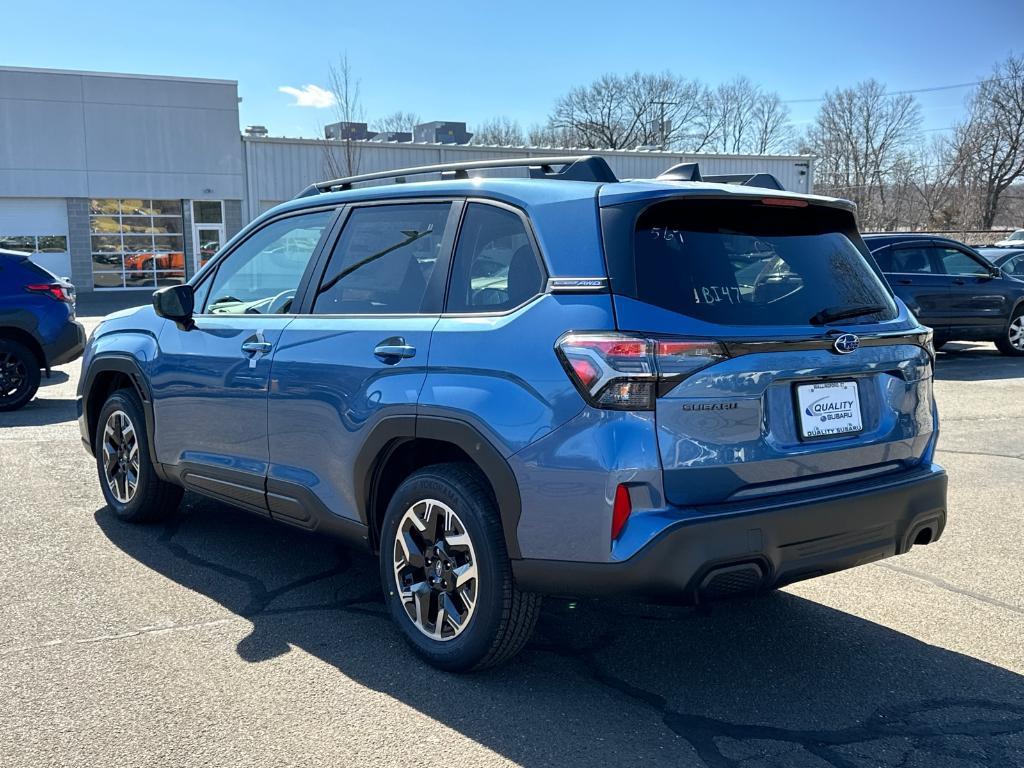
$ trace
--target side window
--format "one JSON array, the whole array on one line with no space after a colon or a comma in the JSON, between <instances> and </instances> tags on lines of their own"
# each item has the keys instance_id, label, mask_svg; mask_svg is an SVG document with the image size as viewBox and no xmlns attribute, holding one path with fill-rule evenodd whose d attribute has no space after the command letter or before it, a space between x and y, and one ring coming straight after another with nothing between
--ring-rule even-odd
<instances>
[{"instance_id":1,"label":"side window","mask_svg":"<svg viewBox=\"0 0 1024 768\"><path fill-rule=\"evenodd\" d=\"M471 203L467 208L455 253L452 277L446 312L499 312L514 308L542 291L544 274L522 219L514 212L491 205Z\"/></svg>"},{"instance_id":2,"label":"side window","mask_svg":"<svg viewBox=\"0 0 1024 768\"><path fill-rule=\"evenodd\" d=\"M939 255L944 273L951 275L965 275L976 276L989 274L988 270L981 264L965 252L952 248L935 248Z\"/></svg>"},{"instance_id":3,"label":"side window","mask_svg":"<svg viewBox=\"0 0 1024 768\"><path fill-rule=\"evenodd\" d=\"M334 211L320 211L280 219L259 230L232 251L218 267L206 295L205 312L209 314L279 314L289 312L299 283L321 237L335 215ZM207 289L203 285L198 291L202 292Z\"/></svg>"},{"instance_id":4,"label":"side window","mask_svg":"<svg viewBox=\"0 0 1024 768\"><path fill-rule=\"evenodd\" d=\"M893 267L893 250L889 247L885 247L871 253L882 272L889 273L896 271Z\"/></svg>"},{"instance_id":5,"label":"side window","mask_svg":"<svg viewBox=\"0 0 1024 768\"><path fill-rule=\"evenodd\" d=\"M924 247L892 248L892 267L890 271L894 273L912 274L917 273L930 274L934 272L932 263L929 254L929 249Z\"/></svg>"},{"instance_id":6,"label":"side window","mask_svg":"<svg viewBox=\"0 0 1024 768\"><path fill-rule=\"evenodd\" d=\"M1024 277L1024 254L1011 259L1004 263L1003 268L1007 273L1016 277Z\"/></svg>"},{"instance_id":7,"label":"side window","mask_svg":"<svg viewBox=\"0 0 1024 768\"><path fill-rule=\"evenodd\" d=\"M435 306L430 306L428 287L439 257L451 203L414 203L355 208L351 213L328 263L313 306L314 314L411 314L439 311L439 295Z\"/></svg>"}]
</instances>

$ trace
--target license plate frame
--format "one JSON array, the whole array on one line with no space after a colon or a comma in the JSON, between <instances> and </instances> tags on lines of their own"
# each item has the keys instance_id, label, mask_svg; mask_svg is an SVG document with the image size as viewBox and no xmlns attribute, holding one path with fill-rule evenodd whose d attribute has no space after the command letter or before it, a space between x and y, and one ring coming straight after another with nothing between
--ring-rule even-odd
<instances>
[{"instance_id":1,"label":"license plate frame","mask_svg":"<svg viewBox=\"0 0 1024 768\"><path fill-rule=\"evenodd\" d=\"M802 441L813 441L839 439L856 436L864 432L859 383L856 379L845 378L798 382L794 383L792 391L798 438ZM842 410L827 410L816 416L808 410L829 396L820 394L829 390L835 390L835 394L849 399L850 407ZM824 417L841 413L848 413L849 424L854 428L825 432L813 432L814 426L831 421L846 421L846 419L824 419ZM839 399L840 403L847 401Z\"/></svg>"}]
</instances>

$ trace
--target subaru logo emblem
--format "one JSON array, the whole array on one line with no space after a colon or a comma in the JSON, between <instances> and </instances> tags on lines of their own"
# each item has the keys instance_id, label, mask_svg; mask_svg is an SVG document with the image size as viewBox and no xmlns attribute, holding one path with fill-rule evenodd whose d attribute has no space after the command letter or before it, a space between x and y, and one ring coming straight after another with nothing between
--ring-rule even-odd
<instances>
[{"instance_id":1,"label":"subaru logo emblem","mask_svg":"<svg viewBox=\"0 0 1024 768\"><path fill-rule=\"evenodd\" d=\"M856 335L847 333L839 336L834 340L834 347L835 351L840 354L848 354L853 352L859 348L860 340Z\"/></svg>"}]
</instances>

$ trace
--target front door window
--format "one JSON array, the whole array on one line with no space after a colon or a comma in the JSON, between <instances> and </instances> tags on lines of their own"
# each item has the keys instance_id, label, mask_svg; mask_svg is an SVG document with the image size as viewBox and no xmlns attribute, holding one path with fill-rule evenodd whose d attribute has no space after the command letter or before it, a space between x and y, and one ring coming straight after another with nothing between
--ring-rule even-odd
<instances>
[{"instance_id":1,"label":"front door window","mask_svg":"<svg viewBox=\"0 0 1024 768\"><path fill-rule=\"evenodd\" d=\"M210 287L203 313L208 314L288 314L297 288L324 232L336 213L331 209L282 218L266 225L233 250L216 268L216 274L209 279Z\"/></svg>"}]
</instances>

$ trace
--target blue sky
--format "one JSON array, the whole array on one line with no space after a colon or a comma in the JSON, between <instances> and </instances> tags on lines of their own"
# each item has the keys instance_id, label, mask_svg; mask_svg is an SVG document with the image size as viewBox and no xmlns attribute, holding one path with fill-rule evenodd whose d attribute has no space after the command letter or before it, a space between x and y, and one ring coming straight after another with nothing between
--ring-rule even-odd
<instances>
[{"instance_id":1,"label":"blue sky","mask_svg":"<svg viewBox=\"0 0 1024 768\"><path fill-rule=\"evenodd\" d=\"M400 109L416 112L425 120L464 120L470 123L505 114L525 125L542 121L556 98L574 85L587 83L604 72L672 71L713 85L743 74L788 100L815 98L828 90L874 76L894 91L962 83L984 76L994 62L1012 53L1024 53L1024 2L1020 0L972 0L814 2L676 1L557 3L532 1L460 4L389 2L224 2L185 0L153 4L68 2L10 3L3 11L5 33L0 62L7 65L221 78L239 81L241 123L265 123L273 135L316 136L322 123L333 121L333 109L294 105L296 98L278 88L326 87L329 63L345 51L359 79L368 119ZM966 88L920 94L925 129L946 129L961 115ZM814 117L815 103L792 103L793 118L800 128Z\"/></svg>"}]
</instances>

